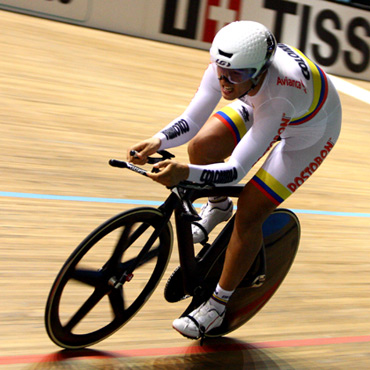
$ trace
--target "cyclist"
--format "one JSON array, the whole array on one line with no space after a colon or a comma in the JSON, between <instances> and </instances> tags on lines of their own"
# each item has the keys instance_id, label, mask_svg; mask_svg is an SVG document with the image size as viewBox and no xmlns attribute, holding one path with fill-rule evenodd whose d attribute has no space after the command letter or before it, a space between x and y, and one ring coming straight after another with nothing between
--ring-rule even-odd
<instances>
[{"instance_id":1,"label":"cyclist","mask_svg":"<svg viewBox=\"0 0 370 370\"><path fill-rule=\"evenodd\" d=\"M160 150L188 143L189 165L167 160L156 165L160 172L148 174L153 180L167 186L173 186L184 180L221 186L239 183L258 160L269 151L269 155L255 175L247 182L238 200L234 229L227 250L223 270L218 284L211 298L187 316L174 320L173 327L184 336L191 338L199 338L222 323L229 298L237 287L254 261L263 243L262 224L272 211L300 187L322 163L337 141L341 124L341 105L336 89L325 72L298 50L285 44L277 44L274 35L262 24L250 21L237 21L227 25L216 34L210 50L211 62L204 74L197 92L185 112L152 137L135 145L128 150L128 159L137 164L145 164L148 156ZM193 227L193 242L201 242L218 223L227 220L233 212L232 201L227 198L210 198L199 214L203 219ZM232 102L216 113L212 114L221 97ZM138 153L135 157L130 155L130 149Z\"/></svg>"}]
</instances>

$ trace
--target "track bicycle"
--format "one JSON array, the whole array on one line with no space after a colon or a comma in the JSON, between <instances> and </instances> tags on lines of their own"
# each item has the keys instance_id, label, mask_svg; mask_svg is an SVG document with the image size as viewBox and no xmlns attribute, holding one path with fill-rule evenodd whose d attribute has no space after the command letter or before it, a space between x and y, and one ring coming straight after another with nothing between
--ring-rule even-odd
<instances>
[{"instance_id":1,"label":"track bicycle","mask_svg":"<svg viewBox=\"0 0 370 370\"><path fill-rule=\"evenodd\" d=\"M174 233L170 219L174 213L180 263L168 280L164 289L164 297L169 302L176 302L191 297L190 303L182 315L188 314L211 296L221 274L226 250L233 227L235 214L211 243L203 242L200 251L196 255L192 237L191 223L200 219L193 205L194 200L211 196L224 195L237 198L243 189L243 185L219 187L190 183L185 181L170 189L169 197L158 208L140 207L123 212L111 218L98 227L83 240L63 265L52 286L46 303L45 316L46 331L52 341L59 346L69 349L79 349L93 345L112 335L129 321L148 300L161 280L171 256ZM294 260L298 248L300 236L300 225L297 217L291 210L279 208L274 211L263 224L264 243L252 266L230 299L222 325L207 333L206 337L223 336L238 328L249 320L266 304L276 291L287 274ZM147 171L125 161L110 160L110 166L129 169L145 176ZM162 150L159 158L150 157L148 163L152 164L174 156Z\"/></svg>"}]
</instances>

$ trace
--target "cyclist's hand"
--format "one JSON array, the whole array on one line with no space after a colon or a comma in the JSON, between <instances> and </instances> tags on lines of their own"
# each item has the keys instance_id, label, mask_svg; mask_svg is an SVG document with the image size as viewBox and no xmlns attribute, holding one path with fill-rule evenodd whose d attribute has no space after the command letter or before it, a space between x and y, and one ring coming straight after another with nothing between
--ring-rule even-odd
<instances>
[{"instance_id":1,"label":"cyclist's hand","mask_svg":"<svg viewBox=\"0 0 370 370\"><path fill-rule=\"evenodd\" d=\"M180 182L187 179L189 175L189 168L186 164L181 164L172 160L166 160L156 164L153 168L159 170L159 172L153 173L147 173L148 177L157 182L168 187L171 187L176 185Z\"/></svg>"},{"instance_id":2,"label":"cyclist's hand","mask_svg":"<svg viewBox=\"0 0 370 370\"><path fill-rule=\"evenodd\" d=\"M141 142L137 144L130 148L127 152L127 160L132 163L140 165L147 163L147 157L157 152L158 149L160 148L161 142L159 138L153 138L155 137L148 139ZM137 155L133 156L131 155L131 151L135 151Z\"/></svg>"}]
</instances>

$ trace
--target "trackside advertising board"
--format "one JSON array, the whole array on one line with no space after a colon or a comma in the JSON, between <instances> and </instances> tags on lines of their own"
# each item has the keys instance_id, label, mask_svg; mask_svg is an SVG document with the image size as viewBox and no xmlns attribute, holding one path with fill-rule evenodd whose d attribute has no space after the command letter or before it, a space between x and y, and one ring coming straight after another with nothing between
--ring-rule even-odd
<instances>
[{"instance_id":1,"label":"trackside advertising board","mask_svg":"<svg viewBox=\"0 0 370 370\"><path fill-rule=\"evenodd\" d=\"M370 81L370 11L322 0L297 0L293 1L283 0L0 0L0 9L8 10L119 33L208 50L215 34L224 25L235 20L246 19L261 22L273 31L278 41L286 43L298 48L327 71L333 74Z\"/></svg>"}]
</instances>

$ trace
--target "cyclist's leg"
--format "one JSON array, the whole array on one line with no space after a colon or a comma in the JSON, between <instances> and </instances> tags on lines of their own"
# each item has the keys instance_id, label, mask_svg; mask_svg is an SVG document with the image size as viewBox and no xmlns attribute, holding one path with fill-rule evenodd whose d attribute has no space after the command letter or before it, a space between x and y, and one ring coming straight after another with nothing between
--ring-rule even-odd
<instances>
[{"instance_id":1,"label":"cyclist's leg","mask_svg":"<svg viewBox=\"0 0 370 370\"><path fill-rule=\"evenodd\" d=\"M262 224L278 205L264 194L250 181L244 188L238 200L238 209L235 216L235 222L233 231L226 253L223 270L218 284L225 290L230 291L234 291L244 277L246 273L251 267L262 245L263 239L262 228Z\"/></svg>"},{"instance_id":2,"label":"cyclist's leg","mask_svg":"<svg viewBox=\"0 0 370 370\"><path fill-rule=\"evenodd\" d=\"M226 158L230 156L233 150L240 140L252 125L253 119L253 113L252 108L240 101L236 101L223 108L208 119L208 120L198 133L190 142L188 146L188 151L190 163L195 164L203 165L223 162Z\"/></svg>"},{"instance_id":3,"label":"cyclist's leg","mask_svg":"<svg viewBox=\"0 0 370 370\"><path fill-rule=\"evenodd\" d=\"M211 116L198 133L188 144L188 154L190 163L195 164L204 165L222 162L228 157L230 156L235 146L233 137L229 129L214 115Z\"/></svg>"},{"instance_id":4,"label":"cyclist's leg","mask_svg":"<svg viewBox=\"0 0 370 370\"><path fill-rule=\"evenodd\" d=\"M332 149L339 136L341 120L341 111L339 105L334 105L329 115L324 112L305 126L291 126L285 131L281 142L275 146L261 168L245 187L239 199L234 228L227 251L223 271L219 282L221 287L226 290L235 290L252 264L262 244L262 226L263 222L273 210L301 186L317 169L322 163Z\"/></svg>"},{"instance_id":5,"label":"cyclist's leg","mask_svg":"<svg viewBox=\"0 0 370 370\"><path fill-rule=\"evenodd\" d=\"M230 104L214 114L206 123L193 140L189 143L188 150L190 163L203 165L223 162L226 158L230 156L233 150L240 140L252 125L253 117L252 108L239 100ZM202 220L193 226L193 238L196 243L206 240L209 232L219 223L227 220L231 217L233 210L233 205L231 200L226 197L212 197L208 201L202 208L200 214Z\"/></svg>"}]
</instances>

